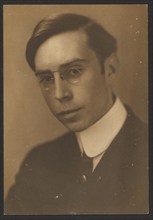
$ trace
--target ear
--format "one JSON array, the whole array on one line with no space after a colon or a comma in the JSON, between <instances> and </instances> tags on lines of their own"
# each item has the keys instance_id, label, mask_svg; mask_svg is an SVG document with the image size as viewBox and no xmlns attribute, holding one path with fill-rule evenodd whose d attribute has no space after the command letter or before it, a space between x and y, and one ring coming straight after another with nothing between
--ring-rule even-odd
<instances>
[{"instance_id":1,"label":"ear","mask_svg":"<svg viewBox=\"0 0 153 220\"><path fill-rule=\"evenodd\" d=\"M118 73L119 67L119 61L116 53L112 53L109 57L107 57L104 63L104 65L105 77L108 83L112 81L114 77L115 73Z\"/></svg>"}]
</instances>

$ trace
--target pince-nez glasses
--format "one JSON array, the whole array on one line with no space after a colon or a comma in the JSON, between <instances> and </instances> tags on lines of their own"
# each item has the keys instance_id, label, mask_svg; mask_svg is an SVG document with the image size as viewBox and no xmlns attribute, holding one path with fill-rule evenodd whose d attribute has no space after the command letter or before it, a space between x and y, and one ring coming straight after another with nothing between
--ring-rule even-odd
<instances>
[{"instance_id":1,"label":"pince-nez glasses","mask_svg":"<svg viewBox=\"0 0 153 220\"><path fill-rule=\"evenodd\" d=\"M57 74L55 73L59 72L60 76L61 79L67 81L69 83L74 84L78 83L81 75L82 75L83 69L82 67L77 67L79 66L75 67L65 68L58 71L43 71L41 73L41 71L36 73L36 75L38 78L39 82L45 85L48 84L53 85L55 80L54 74Z\"/></svg>"}]
</instances>

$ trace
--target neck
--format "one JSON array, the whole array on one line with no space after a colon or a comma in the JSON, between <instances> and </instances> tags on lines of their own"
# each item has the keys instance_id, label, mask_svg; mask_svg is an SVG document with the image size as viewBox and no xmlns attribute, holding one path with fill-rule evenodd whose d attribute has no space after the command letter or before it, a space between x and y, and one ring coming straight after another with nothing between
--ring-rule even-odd
<instances>
[{"instance_id":1,"label":"neck","mask_svg":"<svg viewBox=\"0 0 153 220\"><path fill-rule=\"evenodd\" d=\"M116 100L116 95L115 97L114 93L112 93L111 89L108 93L108 99L106 100L108 100L106 104L106 108L104 112L103 111L99 118L97 118L97 119L92 125L94 124L103 117L104 117L104 116L112 107Z\"/></svg>"}]
</instances>

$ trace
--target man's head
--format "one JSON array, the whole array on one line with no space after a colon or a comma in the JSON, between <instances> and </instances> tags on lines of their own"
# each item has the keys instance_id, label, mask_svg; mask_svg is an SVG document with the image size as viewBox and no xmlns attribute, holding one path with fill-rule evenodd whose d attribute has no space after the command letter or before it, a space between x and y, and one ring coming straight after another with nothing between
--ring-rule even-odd
<instances>
[{"instance_id":1,"label":"man's head","mask_svg":"<svg viewBox=\"0 0 153 220\"><path fill-rule=\"evenodd\" d=\"M73 14L63 14L53 19L50 18L42 20L35 28L32 36L27 45L26 56L28 63L35 72L39 80L42 92L52 112L65 126L74 131L80 131L85 129L94 123L108 111L112 104L112 95L110 85L110 78L112 73L115 69L115 64L113 55L116 50L116 40L98 24L84 16Z\"/></svg>"},{"instance_id":2,"label":"man's head","mask_svg":"<svg viewBox=\"0 0 153 220\"><path fill-rule=\"evenodd\" d=\"M112 53L116 51L117 47L115 38L105 30L102 26L91 19L87 17L82 15L74 14L68 13L70 14L63 14L52 17L48 17L40 21L35 28L31 37L27 45L26 53L26 57L29 64L32 69L35 70L35 65L34 60L36 52L40 45L44 42L49 38L58 34L67 32L72 31L81 30L85 32L87 36L87 39L88 45L95 53L97 57L102 64L106 57L108 57Z\"/></svg>"}]
</instances>

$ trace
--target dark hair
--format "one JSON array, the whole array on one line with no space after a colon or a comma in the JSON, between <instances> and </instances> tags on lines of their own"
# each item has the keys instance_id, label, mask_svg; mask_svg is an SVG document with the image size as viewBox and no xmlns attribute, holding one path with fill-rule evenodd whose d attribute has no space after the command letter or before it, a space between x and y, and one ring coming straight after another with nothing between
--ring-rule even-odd
<instances>
[{"instance_id":1,"label":"dark hair","mask_svg":"<svg viewBox=\"0 0 153 220\"><path fill-rule=\"evenodd\" d=\"M49 38L58 34L69 31L82 30L87 34L89 47L92 48L100 62L104 62L105 58L109 56L112 53L116 51L117 47L116 39L103 28L102 26L86 16L70 13L67 14L61 14L53 18L49 17L46 18L40 21L35 28L32 35L27 44L26 51L26 57L27 61L32 69L35 70L35 67L34 60L38 47Z\"/></svg>"}]
</instances>

